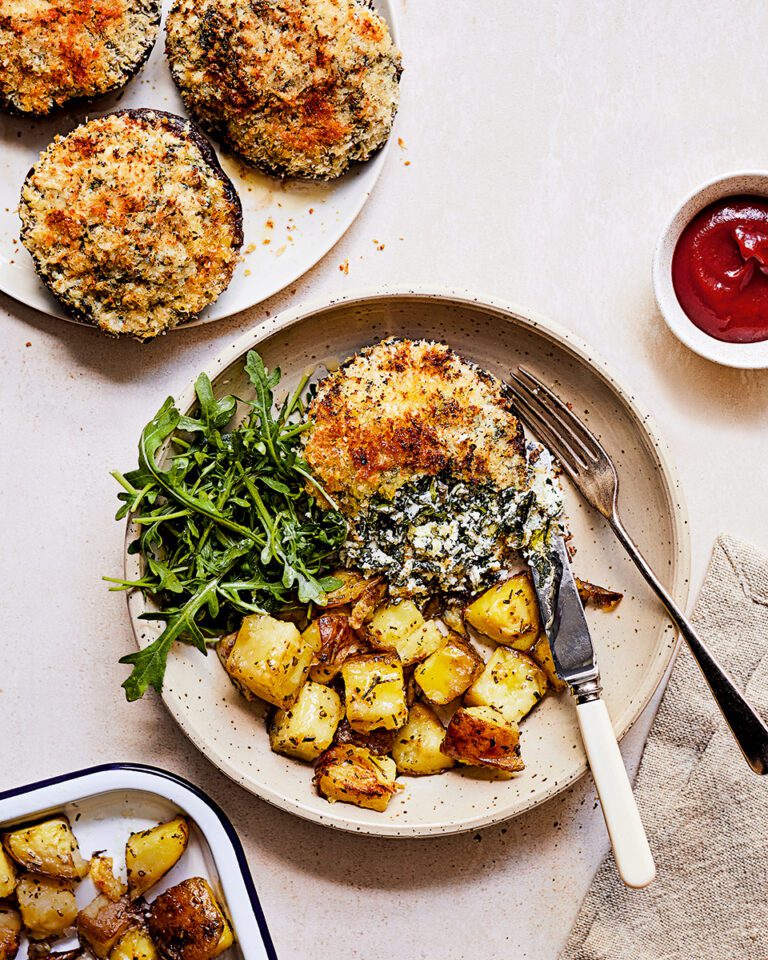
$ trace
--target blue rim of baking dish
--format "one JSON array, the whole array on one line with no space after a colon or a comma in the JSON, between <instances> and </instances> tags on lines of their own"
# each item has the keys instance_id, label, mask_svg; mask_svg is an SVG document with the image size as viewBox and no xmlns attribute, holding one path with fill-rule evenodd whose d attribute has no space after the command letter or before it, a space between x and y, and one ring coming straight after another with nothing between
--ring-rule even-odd
<instances>
[{"instance_id":1,"label":"blue rim of baking dish","mask_svg":"<svg viewBox=\"0 0 768 960\"><path fill-rule=\"evenodd\" d=\"M262 938L264 948L269 960L278 960L263 910L250 871L244 849L233 824L218 804L201 789L191 782L177 775L151 765L127 762L117 762L92 766L6 790L0 792L0 802L55 785L72 781L94 774L113 771L131 771L150 774L170 781L188 790L204 803L214 813L224 830L232 846L240 871Z\"/></svg>"}]
</instances>

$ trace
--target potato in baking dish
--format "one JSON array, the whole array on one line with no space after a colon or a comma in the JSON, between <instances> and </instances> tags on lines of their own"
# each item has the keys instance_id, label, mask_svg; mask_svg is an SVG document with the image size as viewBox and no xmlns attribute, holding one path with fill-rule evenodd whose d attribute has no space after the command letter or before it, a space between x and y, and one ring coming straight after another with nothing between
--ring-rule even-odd
<instances>
[{"instance_id":1,"label":"potato in baking dish","mask_svg":"<svg viewBox=\"0 0 768 960\"><path fill-rule=\"evenodd\" d=\"M0 4L0 110L14 114L43 116L76 100L88 100L119 89L137 73L150 54L159 30L161 0L3 0Z\"/></svg>"},{"instance_id":2,"label":"potato in baking dish","mask_svg":"<svg viewBox=\"0 0 768 960\"><path fill-rule=\"evenodd\" d=\"M174 79L191 114L247 162L279 176L330 180L343 174L353 162L367 160L389 137L399 101L400 54L391 38L387 24L365 0L176 0L167 21L166 50Z\"/></svg>"},{"instance_id":3,"label":"potato in baking dish","mask_svg":"<svg viewBox=\"0 0 768 960\"><path fill-rule=\"evenodd\" d=\"M19 211L22 224L21 239L33 259L37 273L70 314L113 335L123 334L146 340L195 317L227 287L237 263L242 242L242 210L235 188L220 166L211 146L189 121L160 111L143 109L122 111L86 122L67 135L57 137L41 155L24 182Z\"/></svg>"}]
</instances>

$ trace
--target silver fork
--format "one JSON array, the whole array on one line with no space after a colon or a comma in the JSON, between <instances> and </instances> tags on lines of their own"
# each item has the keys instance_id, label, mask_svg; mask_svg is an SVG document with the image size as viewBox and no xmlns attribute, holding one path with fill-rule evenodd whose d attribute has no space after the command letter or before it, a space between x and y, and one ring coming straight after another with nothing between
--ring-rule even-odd
<instances>
[{"instance_id":1,"label":"silver fork","mask_svg":"<svg viewBox=\"0 0 768 960\"><path fill-rule=\"evenodd\" d=\"M520 417L548 447L584 498L607 519L615 534L663 605L687 642L722 713L750 767L757 774L768 774L768 728L748 702L696 632L643 557L621 522L617 506L619 479L613 462L596 437L554 392L523 367L518 367L518 374L512 373L509 388L515 400Z\"/></svg>"}]
</instances>

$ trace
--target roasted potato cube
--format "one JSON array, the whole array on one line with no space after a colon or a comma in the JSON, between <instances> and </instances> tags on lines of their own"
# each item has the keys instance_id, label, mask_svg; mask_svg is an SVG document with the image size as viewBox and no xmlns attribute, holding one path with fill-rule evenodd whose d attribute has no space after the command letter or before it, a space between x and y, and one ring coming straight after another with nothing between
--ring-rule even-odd
<instances>
[{"instance_id":1,"label":"roasted potato cube","mask_svg":"<svg viewBox=\"0 0 768 960\"><path fill-rule=\"evenodd\" d=\"M448 637L448 629L434 620L429 620L400 640L396 641L394 647L404 666L409 666L422 661L446 644Z\"/></svg>"},{"instance_id":2,"label":"roasted potato cube","mask_svg":"<svg viewBox=\"0 0 768 960\"><path fill-rule=\"evenodd\" d=\"M232 684L245 699L250 702L258 700L258 697L253 693L242 683L237 680L228 670L227 665L227 661L238 635L237 631L230 634L223 636L216 645L216 651L220 661L226 672Z\"/></svg>"},{"instance_id":3,"label":"roasted potato cube","mask_svg":"<svg viewBox=\"0 0 768 960\"><path fill-rule=\"evenodd\" d=\"M131 834L126 844L125 857L128 881L128 891L130 898L134 899L144 893L168 872L178 861L185 851L189 840L189 827L185 817L179 816L168 822L160 824L152 828Z\"/></svg>"},{"instance_id":4,"label":"roasted potato cube","mask_svg":"<svg viewBox=\"0 0 768 960\"><path fill-rule=\"evenodd\" d=\"M542 633L530 652L531 657L535 660L545 673L550 686L556 691L560 692L568 686L557 674L550 645L546 634Z\"/></svg>"},{"instance_id":5,"label":"roasted potato cube","mask_svg":"<svg viewBox=\"0 0 768 960\"><path fill-rule=\"evenodd\" d=\"M443 753L465 764L491 767L513 772L524 769L524 764L519 754L519 729L516 723L508 722L494 707L484 706L458 708L449 722L442 746Z\"/></svg>"},{"instance_id":6,"label":"roasted potato cube","mask_svg":"<svg viewBox=\"0 0 768 960\"><path fill-rule=\"evenodd\" d=\"M519 722L544 697L547 687L547 678L542 669L527 655L514 649L501 646L494 651L482 673L466 691L464 701L467 706L489 706L494 708L510 722Z\"/></svg>"},{"instance_id":7,"label":"roasted potato cube","mask_svg":"<svg viewBox=\"0 0 768 960\"><path fill-rule=\"evenodd\" d=\"M0 846L0 899L8 897L12 894L15 888L17 880L17 872L13 861L3 848L4 847Z\"/></svg>"},{"instance_id":8,"label":"roasted potato cube","mask_svg":"<svg viewBox=\"0 0 768 960\"><path fill-rule=\"evenodd\" d=\"M147 930L142 928L135 928L122 935L109 954L109 960L158 960L159 954Z\"/></svg>"},{"instance_id":9,"label":"roasted potato cube","mask_svg":"<svg viewBox=\"0 0 768 960\"><path fill-rule=\"evenodd\" d=\"M365 748L348 744L332 746L320 757L315 768L314 782L320 795L332 802L341 801L381 812L385 810L392 795L400 789L396 782L396 766L391 758L384 756L375 756Z\"/></svg>"},{"instance_id":10,"label":"roasted potato cube","mask_svg":"<svg viewBox=\"0 0 768 960\"><path fill-rule=\"evenodd\" d=\"M471 645L456 635L451 634L445 644L422 663L417 666L414 672L414 679L428 700L436 704L447 704L462 694L478 675L482 672L484 665L483 659Z\"/></svg>"},{"instance_id":11,"label":"roasted potato cube","mask_svg":"<svg viewBox=\"0 0 768 960\"><path fill-rule=\"evenodd\" d=\"M104 894L98 894L96 898L77 914L77 930L80 940L88 946L97 958L107 958L115 945L129 930L141 927L143 922L141 909L126 896L115 902Z\"/></svg>"},{"instance_id":12,"label":"roasted potato cube","mask_svg":"<svg viewBox=\"0 0 768 960\"><path fill-rule=\"evenodd\" d=\"M539 608L529 573L523 572L493 586L466 608L465 615L467 622L480 633L500 643L527 651L537 639L540 628Z\"/></svg>"},{"instance_id":13,"label":"roasted potato cube","mask_svg":"<svg viewBox=\"0 0 768 960\"><path fill-rule=\"evenodd\" d=\"M445 728L431 707L422 703L415 703L410 710L407 723L395 736L392 754L398 773L414 775L432 775L440 773L456 764L454 760L443 754L441 748L445 733Z\"/></svg>"},{"instance_id":14,"label":"roasted potato cube","mask_svg":"<svg viewBox=\"0 0 768 960\"><path fill-rule=\"evenodd\" d=\"M58 936L74 923L77 916L77 907L73 890L73 881L40 875L24 874L19 880L16 887L16 897L24 926L31 939L35 940Z\"/></svg>"},{"instance_id":15,"label":"roasted potato cube","mask_svg":"<svg viewBox=\"0 0 768 960\"><path fill-rule=\"evenodd\" d=\"M280 708L287 708L294 703L307 676L313 656L319 649L319 643L315 644L306 634L302 635L294 624L278 620L266 615L256 614L245 618L231 651L227 659L226 668L230 675L257 696Z\"/></svg>"},{"instance_id":16,"label":"roasted potato cube","mask_svg":"<svg viewBox=\"0 0 768 960\"><path fill-rule=\"evenodd\" d=\"M103 893L115 902L121 899L128 891L127 885L115 876L113 866L113 858L101 854L91 856L89 877L99 893Z\"/></svg>"},{"instance_id":17,"label":"roasted potato cube","mask_svg":"<svg viewBox=\"0 0 768 960\"><path fill-rule=\"evenodd\" d=\"M378 729L390 730L399 728L406 722L408 713L402 664L396 655L383 653L356 656L347 660L342 667L342 676L345 688L346 716L351 726L357 731L365 733Z\"/></svg>"},{"instance_id":18,"label":"roasted potato cube","mask_svg":"<svg viewBox=\"0 0 768 960\"><path fill-rule=\"evenodd\" d=\"M19 950L22 927L21 915L18 910L9 904L0 903L0 960L14 960Z\"/></svg>"},{"instance_id":19,"label":"roasted potato cube","mask_svg":"<svg viewBox=\"0 0 768 960\"><path fill-rule=\"evenodd\" d=\"M277 710L271 721L269 729L270 744L273 751L307 761L312 763L332 743L338 725L344 714L344 708L336 691L322 684L306 681L295 704L286 710Z\"/></svg>"},{"instance_id":20,"label":"roasted potato cube","mask_svg":"<svg viewBox=\"0 0 768 960\"><path fill-rule=\"evenodd\" d=\"M319 683L330 683L340 671L344 660L353 653L364 649L349 625L349 618L345 615L336 613L322 615L312 622L303 633L303 638L317 649L310 667L309 678Z\"/></svg>"},{"instance_id":21,"label":"roasted potato cube","mask_svg":"<svg viewBox=\"0 0 768 960\"><path fill-rule=\"evenodd\" d=\"M24 828L3 834L3 843L8 853L27 870L48 876L66 879L82 879L88 872L89 864L80 854L78 842L71 829L68 818L61 816Z\"/></svg>"},{"instance_id":22,"label":"roasted potato cube","mask_svg":"<svg viewBox=\"0 0 768 960\"><path fill-rule=\"evenodd\" d=\"M424 619L418 608L413 601L408 599L400 601L392 601L381 606L376 612L368 625L368 630L374 644L382 649L391 650L397 649L397 643L405 638L415 630L423 625Z\"/></svg>"},{"instance_id":23,"label":"roasted potato cube","mask_svg":"<svg viewBox=\"0 0 768 960\"><path fill-rule=\"evenodd\" d=\"M212 960L234 943L232 928L208 883L203 878L191 878L169 889L155 899L150 908L149 931L163 956L171 960Z\"/></svg>"}]
</instances>

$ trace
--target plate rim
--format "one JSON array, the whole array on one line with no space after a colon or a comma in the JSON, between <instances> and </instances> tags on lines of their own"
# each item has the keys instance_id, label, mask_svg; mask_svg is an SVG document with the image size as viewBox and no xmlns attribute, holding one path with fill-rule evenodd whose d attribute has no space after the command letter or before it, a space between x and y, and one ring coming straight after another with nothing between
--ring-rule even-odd
<instances>
[{"instance_id":1,"label":"plate rim","mask_svg":"<svg viewBox=\"0 0 768 960\"><path fill-rule=\"evenodd\" d=\"M303 278L321 262L347 234L357 220L379 182L391 150L392 141L395 137L400 115L399 106L390 134L383 146L369 159L356 167L371 165L374 171L373 178L368 188L361 190L341 230L328 232L329 241L318 248L320 252L302 271L284 283L269 288L269 292L247 306L235 308L214 317L199 316L188 322L173 327L163 333L173 333L202 326L231 318L261 305ZM0 285L0 292L38 314L88 329L103 336L104 332L94 324L69 315L39 276L33 264L32 268L36 281L50 301L50 308L46 309L31 301L29 297L21 296ZM399 13L395 0L379 0L386 8L382 13L387 23L393 41L402 51ZM237 154L225 149L217 138L202 128L184 106L183 118L193 123L199 132L210 144L220 163L222 155L237 158ZM78 124L115 112L121 108L116 106L106 111L85 109ZM164 11L158 34L149 55L164 41L166 15ZM141 70L122 90L127 89L141 74ZM219 298L208 306L214 308ZM98 106L98 97L93 105ZM164 50L163 59L167 61ZM22 184L18 188L19 196Z\"/></svg>"},{"instance_id":2,"label":"plate rim","mask_svg":"<svg viewBox=\"0 0 768 960\"><path fill-rule=\"evenodd\" d=\"M454 305L488 309L504 322L515 323L559 344L587 365L630 410L659 461L669 499L674 541L673 581L669 591L682 609L686 608L690 592L691 547L687 505L680 477L665 439L655 418L637 401L630 387L612 372L608 364L586 341L560 324L499 297L474 294L470 289L420 284L362 288L336 297L317 297L286 308L241 334L233 343L221 350L205 369L212 380L224 368L274 334L284 331L311 317L336 308L379 300L411 299L439 301ZM470 819L414 825L382 820L352 821L335 812L337 804L329 805L327 814L286 796L270 786L258 785L238 773L225 754L199 736L186 723L183 712L175 709L174 701L178 698L166 690L160 697L174 720L190 741L212 764L250 793L283 810L310 821L347 832L374 836L412 839L457 834L513 819L543 804L582 778L589 770L585 757L569 775L553 782L544 792L524 801L512 812L491 808ZM669 669L679 647L679 634L675 629L666 650L656 656L644 682L621 715L615 728L617 739L621 741L648 706ZM130 622L137 648L141 649L138 614L145 608L142 593L135 589L126 596ZM194 400L194 379L175 395L175 403L186 410ZM130 521L126 526L124 562L126 580L132 577L131 565L139 561L126 550L132 536Z\"/></svg>"}]
</instances>

